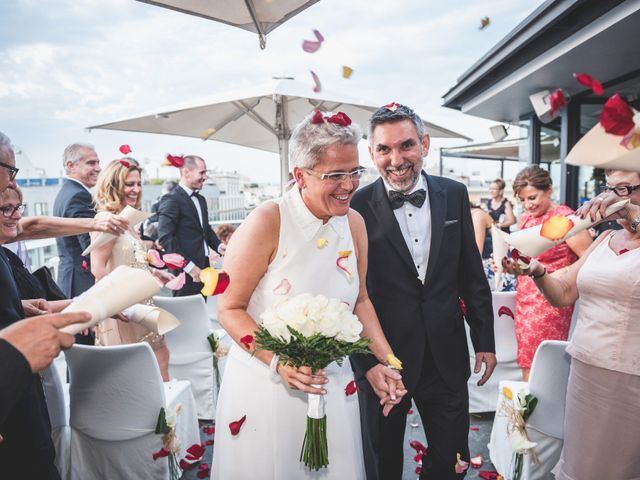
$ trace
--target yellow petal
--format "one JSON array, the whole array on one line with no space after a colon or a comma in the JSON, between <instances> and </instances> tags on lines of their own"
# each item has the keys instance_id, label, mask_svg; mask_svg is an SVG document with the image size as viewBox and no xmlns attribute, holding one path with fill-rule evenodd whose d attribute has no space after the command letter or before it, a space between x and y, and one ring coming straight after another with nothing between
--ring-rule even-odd
<instances>
[{"instance_id":1,"label":"yellow petal","mask_svg":"<svg viewBox=\"0 0 640 480\"><path fill-rule=\"evenodd\" d=\"M342 74L345 79L349 79L351 76L353 72L353 69L348 66L343 66L342 68L343 72Z\"/></svg>"},{"instance_id":2,"label":"yellow petal","mask_svg":"<svg viewBox=\"0 0 640 480\"><path fill-rule=\"evenodd\" d=\"M402 370L403 366L402 367L402 362L393 354L387 354L387 359L389 366L397 370Z\"/></svg>"},{"instance_id":3,"label":"yellow petal","mask_svg":"<svg viewBox=\"0 0 640 480\"><path fill-rule=\"evenodd\" d=\"M216 129L211 127L201 133L201 138L205 139L205 140L215 133L216 131Z\"/></svg>"},{"instance_id":4,"label":"yellow petal","mask_svg":"<svg viewBox=\"0 0 640 480\"><path fill-rule=\"evenodd\" d=\"M514 399L513 398L513 394L510 388L504 386L502 391L504 396L510 400Z\"/></svg>"},{"instance_id":5,"label":"yellow petal","mask_svg":"<svg viewBox=\"0 0 640 480\"><path fill-rule=\"evenodd\" d=\"M318 249L321 249L328 245L328 240L324 238L320 238L316 241L316 245Z\"/></svg>"},{"instance_id":6,"label":"yellow petal","mask_svg":"<svg viewBox=\"0 0 640 480\"><path fill-rule=\"evenodd\" d=\"M208 267L201 270L200 275L200 280L204 285L201 290L201 294L205 296L211 296L215 290L218 282L219 272L215 269L211 267Z\"/></svg>"},{"instance_id":7,"label":"yellow petal","mask_svg":"<svg viewBox=\"0 0 640 480\"><path fill-rule=\"evenodd\" d=\"M352 251L350 250L340 250L342 251L338 251L339 258L340 257L348 257L351 255Z\"/></svg>"}]
</instances>

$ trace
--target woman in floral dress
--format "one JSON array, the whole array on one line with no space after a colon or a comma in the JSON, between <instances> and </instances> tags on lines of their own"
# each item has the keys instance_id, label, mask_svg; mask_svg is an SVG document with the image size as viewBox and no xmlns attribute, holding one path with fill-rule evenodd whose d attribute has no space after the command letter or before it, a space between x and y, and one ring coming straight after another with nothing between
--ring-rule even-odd
<instances>
[{"instance_id":1,"label":"woman in floral dress","mask_svg":"<svg viewBox=\"0 0 640 480\"><path fill-rule=\"evenodd\" d=\"M517 361L523 373L523 379L527 381L534 354L543 340L567 340L574 306L556 308L550 305L536 287L532 278L521 276L517 278L516 299L515 328L518 347ZM555 204L552 200L552 182L549 172L534 164L519 172L514 181L513 188L515 194L522 203L524 211L519 220L519 228L524 229L539 225L554 215L566 216L574 212L569 206ZM587 249L593 240L586 230L539 255L536 259L545 265L549 273L567 267L576 261Z\"/></svg>"}]
</instances>

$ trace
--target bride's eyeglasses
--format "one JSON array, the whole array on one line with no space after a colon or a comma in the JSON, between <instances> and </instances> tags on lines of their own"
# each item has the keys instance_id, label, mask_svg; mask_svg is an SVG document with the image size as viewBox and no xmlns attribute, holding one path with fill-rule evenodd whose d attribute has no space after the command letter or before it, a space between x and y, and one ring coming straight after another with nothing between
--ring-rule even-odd
<instances>
[{"instance_id":1,"label":"bride's eyeglasses","mask_svg":"<svg viewBox=\"0 0 640 480\"><path fill-rule=\"evenodd\" d=\"M366 171L366 167L359 167L349 172L328 172L326 173L314 171L314 170L305 168L304 171L309 174L315 176L321 180L325 181L336 182L334 183L342 182L347 180L351 180L353 182L359 181L362 175Z\"/></svg>"},{"instance_id":2,"label":"bride's eyeglasses","mask_svg":"<svg viewBox=\"0 0 640 480\"><path fill-rule=\"evenodd\" d=\"M621 197L628 196L636 190L640 188L640 185L616 186L609 186L607 185L602 187L602 191L613 191L617 195Z\"/></svg>"}]
</instances>

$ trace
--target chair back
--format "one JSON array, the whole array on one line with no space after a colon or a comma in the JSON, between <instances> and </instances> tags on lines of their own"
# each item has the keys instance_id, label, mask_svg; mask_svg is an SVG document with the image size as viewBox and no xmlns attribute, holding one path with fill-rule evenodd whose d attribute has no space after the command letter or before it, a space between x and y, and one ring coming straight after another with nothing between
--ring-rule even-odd
<instances>
[{"instance_id":1,"label":"chair back","mask_svg":"<svg viewBox=\"0 0 640 480\"><path fill-rule=\"evenodd\" d=\"M173 314L181 323L178 327L165 335L165 340L171 353L170 361L172 356L189 355L200 352L206 352L211 353L211 349L207 340L210 330L210 323L207 308L202 296L198 294L193 296L175 297L164 297L158 296L154 297L155 305Z\"/></svg>"},{"instance_id":2,"label":"chair back","mask_svg":"<svg viewBox=\"0 0 640 480\"><path fill-rule=\"evenodd\" d=\"M52 430L68 425L67 410L63 386L60 376L53 363L42 372L42 382L49 416Z\"/></svg>"},{"instance_id":3,"label":"chair back","mask_svg":"<svg viewBox=\"0 0 640 480\"><path fill-rule=\"evenodd\" d=\"M146 342L134 344L105 347L75 345L65 352L70 375L70 426L90 437L103 440L127 440L140 437L154 431L160 410L165 404L164 388L157 361L150 346Z\"/></svg>"},{"instance_id":4,"label":"chair back","mask_svg":"<svg viewBox=\"0 0 640 480\"><path fill-rule=\"evenodd\" d=\"M496 352L496 356L499 363L510 362L517 360L517 345L515 331L514 319L506 313L509 311L515 314L516 304L516 291L511 292L492 292L492 299L494 318L494 328Z\"/></svg>"},{"instance_id":5,"label":"chair back","mask_svg":"<svg viewBox=\"0 0 640 480\"><path fill-rule=\"evenodd\" d=\"M536 352L533 361L529 379L529 392L539 400L537 405L527 422L530 426L547 435L560 439L564 439L564 420L567 386L571 361L566 349L568 341L546 340L541 343Z\"/></svg>"}]
</instances>

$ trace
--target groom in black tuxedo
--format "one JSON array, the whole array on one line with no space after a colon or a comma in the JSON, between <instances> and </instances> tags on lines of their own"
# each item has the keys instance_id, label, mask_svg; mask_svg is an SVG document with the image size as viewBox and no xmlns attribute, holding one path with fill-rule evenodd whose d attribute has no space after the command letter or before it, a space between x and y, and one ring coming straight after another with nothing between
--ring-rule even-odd
<instances>
[{"instance_id":1,"label":"groom in black tuxedo","mask_svg":"<svg viewBox=\"0 0 640 480\"><path fill-rule=\"evenodd\" d=\"M388 368L378 363L372 355L353 356L352 361L358 383L367 480L393 480L402 478L404 433L407 413L413 400L421 417L428 443L428 452L423 458L421 479L438 480L460 479L465 476L454 471L457 454L469 462L468 436L469 426L467 379L470 375L469 357L464 322L466 317L476 355L476 372L485 364L485 371L480 383L486 382L496 365L491 294L474 237L467 190L463 184L446 178L427 175L423 172L423 158L428 154L429 136L425 133L422 120L408 107L393 103L377 110L370 120L370 154L381 176L376 182L361 189L354 195L351 205L365 220L369 241L367 288L385 334L394 352L403 362L402 377L408 393L386 418L381 414L380 397L389 397ZM465 301L467 313L463 316L460 299Z\"/></svg>"},{"instance_id":2,"label":"groom in black tuxedo","mask_svg":"<svg viewBox=\"0 0 640 480\"><path fill-rule=\"evenodd\" d=\"M158 210L158 241L167 253L177 253L183 256L188 263L183 270L187 273L185 286L181 290L173 292L175 296L184 296L198 294L204 285L200 281L200 270L209 266L209 247L220 254L224 253L224 246L216 236L209 224L206 200L199 193L208 177L206 163L201 157L191 155L184 157L184 165L180 168L181 177L179 185L170 193L162 197Z\"/></svg>"}]
</instances>

